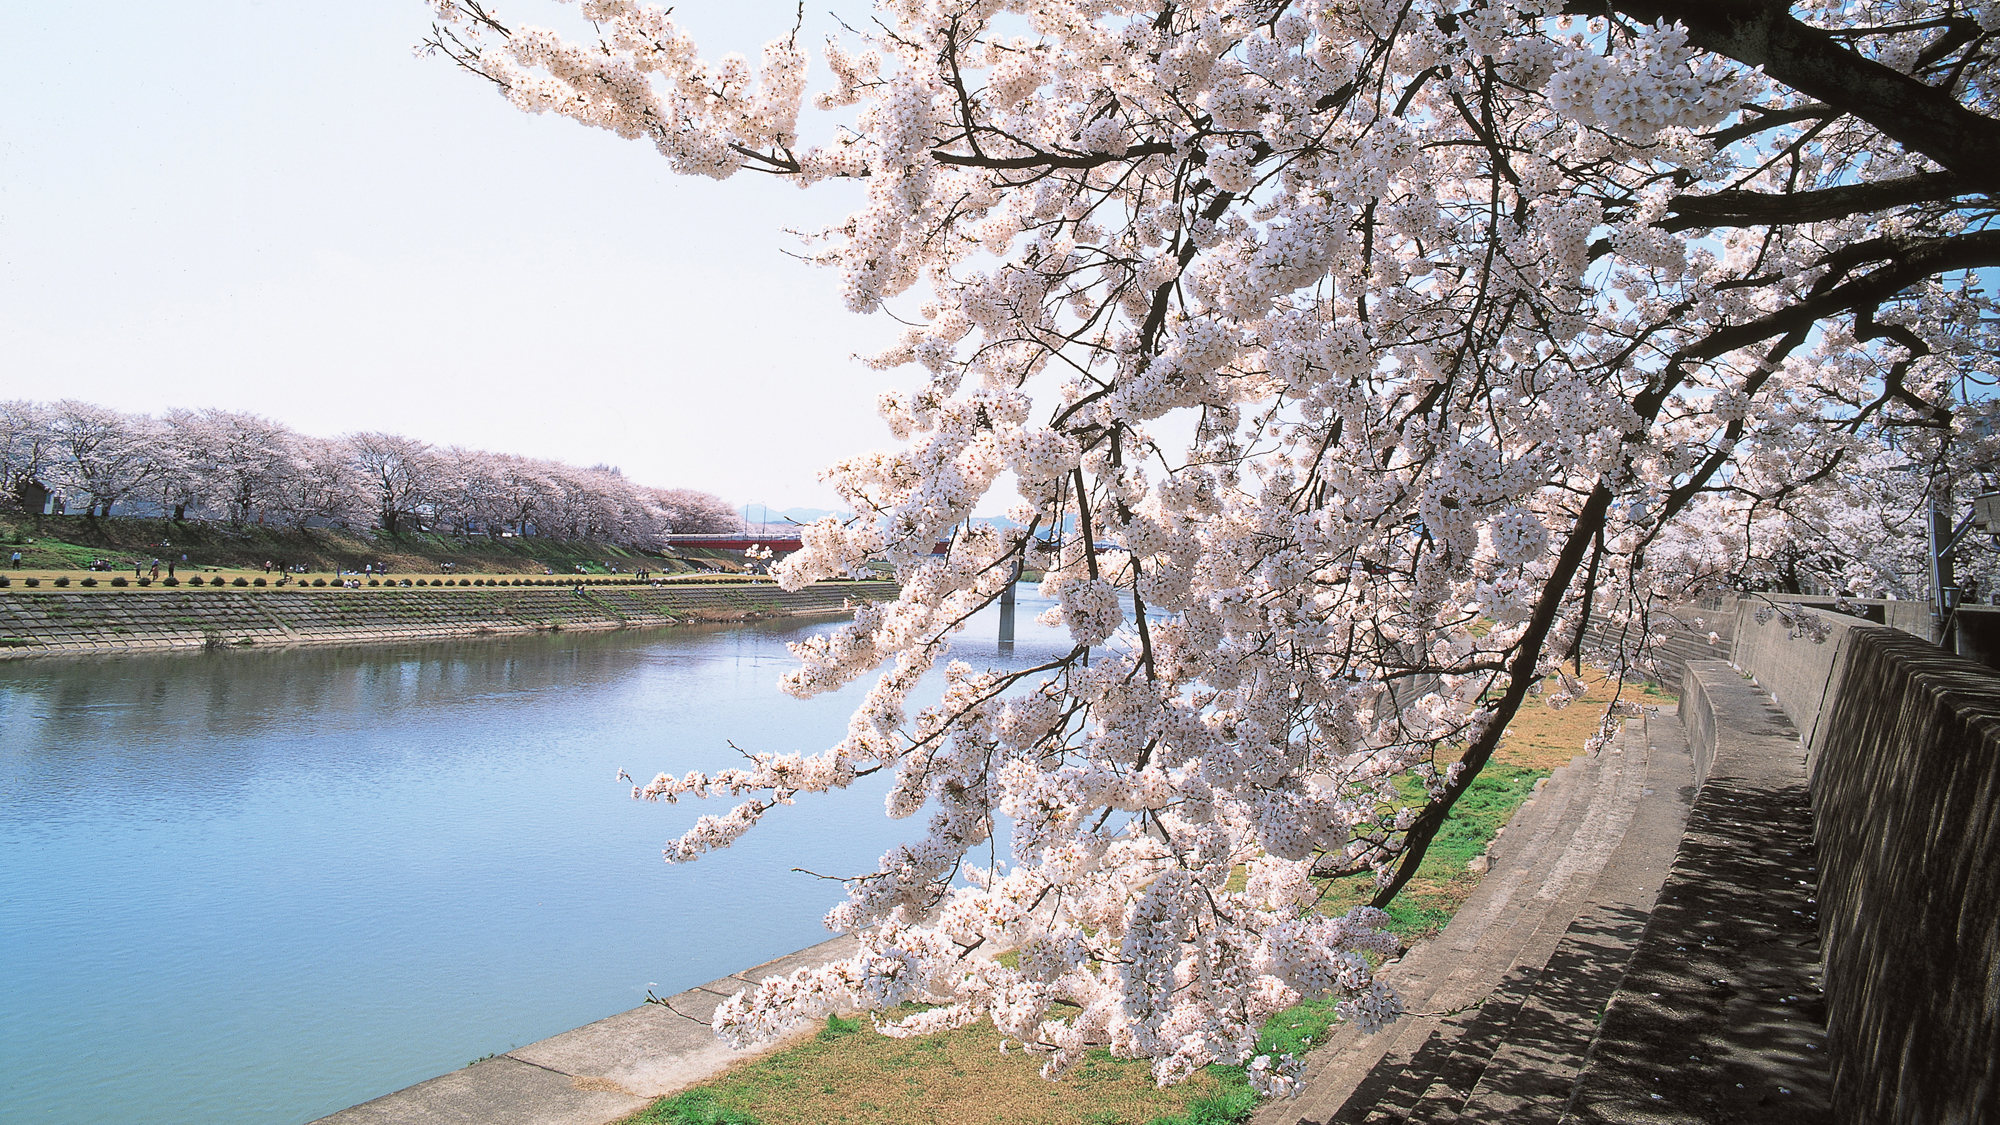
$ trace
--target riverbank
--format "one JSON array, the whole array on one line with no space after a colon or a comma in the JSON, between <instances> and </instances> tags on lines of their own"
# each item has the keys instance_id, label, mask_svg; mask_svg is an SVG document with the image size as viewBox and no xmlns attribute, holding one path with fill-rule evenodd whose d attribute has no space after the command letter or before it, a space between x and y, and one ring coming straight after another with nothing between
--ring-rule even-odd
<instances>
[{"instance_id":1,"label":"riverbank","mask_svg":"<svg viewBox=\"0 0 2000 1125\"><path fill-rule=\"evenodd\" d=\"M155 560L175 562L182 571L197 569L258 574L268 561L280 568L294 566L315 574L360 571L364 565L384 566L399 576L442 573L472 574L631 573L641 568L663 573L740 568L741 559L683 559L606 541L553 539L536 536L445 535L436 533L324 528L296 529L254 524L241 526L211 521L116 517L46 516L37 520L17 515L0 517L0 560L9 560L17 550L22 556L9 572L86 571L99 561L113 573Z\"/></svg>"},{"instance_id":2,"label":"riverbank","mask_svg":"<svg viewBox=\"0 0 2000 1125\"><path fill-rule=\"evenodd\" d=\"M859 947L851 937L840 937L568 1032L509 1051L320 1119L311 1125L407 1125L446 1120L569 1122L578 1125L690 1125L701 1121L749 1125L812 1125L833 1120L882 1125L928 1120L985 1125L1031 1120L1056 1125L1117 1121L1167 1125L1222 1125L1245 1122L1259 1105L1240 1066L1212 1066L1173 1088L1156 1088L1147 1061L1115 1058L1099 1048L1058 1084L1040 1077L1043 1056L995 1050L998 1034L988 1021L912 1040L884 1037L864 1020L835 1018L817 1029L808 1024L778 1043L750 1051L732 1051L716 1038L709 1023L722 1000L773 976L851 956ZM1473 783L1474 810L1453 814L1458 842L1481 854L1538 787L1543 769L1504 779L1505 766ZM1435 931L1480 880L1456 851L1447 850L1413 894L1424 904L1397 914L1405 939ZM1334 1000L1307 1001L1272 1018L1263 1030L1259 1052L1304 1054L1337 1025ZM1512 754L1553 752L1532 738ZM1441 879L1464 884L1456 895L1432 885Z\"/></svg>"},{"instance_id":3,"label":"riverbank","mask_svg":"<svg viewBox=\"0 0 2000 1125\"><path fill-rule=\"evenodd\" d=\"M835 581L789 593L769 583L413 588L184 588L169 590L0 590L0 659L131 651L368 643L562 631L602 630L841 613L853 602L895 597L894 583Z\"/></svg>"}]
</instances>

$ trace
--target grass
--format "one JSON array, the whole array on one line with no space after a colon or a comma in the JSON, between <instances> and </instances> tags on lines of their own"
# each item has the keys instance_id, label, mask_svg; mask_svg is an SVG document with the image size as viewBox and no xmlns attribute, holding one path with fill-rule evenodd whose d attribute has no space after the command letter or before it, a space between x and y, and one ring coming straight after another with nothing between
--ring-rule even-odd
<instances>
[{"instance_id":1,"label":"grass","mask_svg":"<svg viewBox=\"0 0 2000 1125\"><path fill-rule=\"evenodd\" d=\"M1162 1091L1154 1086L1147 1063L1093 1051L1057 1084L1039 1077L1040 1057L997 1051L995 1031L986 1023L924 1039L900 1040L878 1034L866 1020L831 1017L808 1041L740 1065L719 1078L655 1102L622 1125L804 1125L815 1122L897 1125L915 1121L958 1125L1237 1125L1258 1103L1242 1067L1213 1065L1185 1083ZM1259 1053L1301 1055L1325 1040L1338 1020L1333 999L1300 1004L1270 1019L1260 1038Z\"/></svg>"},{"instance_id":2,"label":"grass","mask_svg":"<svg viewBox=\"0 0 2000 1125\"><path fill-rule=\"evenodd\" d=\"M1454 806L1411 880L1385 910L1390 919L1388 927L1407 944L1442 930L1478 884L1480 876L1467 868L1468 861L1483 853L1497 832L1534 790L1535 783L1551 771L1543 768L1499 761L1497 754ZM1356 876L1328 882L1323 891L1321 910L1338 914L1368 902L1376 890L1369 876ZM1421 803L1423 791L1420 781L1407 777L1400 780L1400 805Z\"/></svg>"},{"instance_id":3,"label":"grass","mask_svg":"<svg viewBox=\"0 0 2000 1125\"><path fill-rule=\"evenodd\" d=\"M539 574L545 567L561 575L575 575L579 566L588 574L603 575L614 565L625 575L643 566L661 573L695 571L693 564L605 542L554 540L536 537L449 536L430 533L389 534L326 528L296 529L260 525L234 526L218 522L119 517L95 519L79 516L0 517L0 565L17 549L23 556L20 568L6 567L13 575L85 571L93 559L106 558L129 575L132 562L173 558L182 571L218 569L231 576L261 574L264 560L307 566L312 574L359 570L366 563L386 562L398 575L439 574L446 563L465 576Z\"/></svg>"},{"instance_id":4,"label":"grass","mask_svg":"<svg viewBox=\"0 0 2000 1125\"><path fill-rule=\"evenodd\" d=\"M1589 690L1563 710L1551 709L1541 699L1530 698L1510 724L1494 757L1494 762L1508 762L1552 770L1573 758L1598 726L1605 704L1611 700L1618 685L1601 671L1587 667L1580 678ZM1649 683L1627 682L1622 689L1621 698L1647 705L1676 706L1678 698Z\"/></svg>"},{"instance_id":5,"label":"grass","mask_svg":"<svg viewBox=\"0 0 2000 1125\"><path fill-rule=\"evenodd\" d=\"M832 1017L808 1039L748 1061L707 1082L658 1101L623 1125L803 1125L820 1122L861 1125L1045 1123L1049 1125L1238 1125L1258 1104L1241 1067L1214 1065L1179 1087L1155 1089L1146 1063L1095 1052L1055 1084L1039 1077L1040 1056L998 1052L996 1031L986 1023L923 1039L899 1040L878 1034L866 1020ZM1512 725L1488 766L1459 800L1416 875L1388 909L1391 928L1408 943L1442 929L1481 878L1467 868L1545 776L1577 755L1596 729L1615 687L1599 673L1586 672L1587 694L1561 711L1532 698ZM1334 999L1309 1000L1274 1016L1263 1029L1258 1053L1302 1055L1325 1040L1337 1022ZM1339 913L1368 899L1374 887L1359 877L1330 884L1321 908ZM1670 706L1675 699L1648 686L1626 685L1623 698ZM1422 788L1410 778L1402 800L1418 800Z\"/></svg>"},{"instance_id":6,"label":"grass","mask_svg":"<svg viewBox=\"0 0 2000 1125\"><path fill-rule=\"evenodd\" d=\"M1241 1119L1215 1115L1222 1106L1248 1110L1248 1089L1239 1069L1214 1067L1179 1086L1161 1090L1154 1085L1147 1063L1094 1051L1056 1084L1039 1076L1042 1058L1018 1051L1002 1054L990 1023L911 1040L884 1036L865 1020L833 1018L804 1041L741 1064L713 1080L661 1100L627 1120L627 1125L810 1125L840 1123L879 1125L939 1122L965 1125L1164 1125L1168 1122L1220 1122ZM1188 1117L1207 1105L1206 1117ZM1233 1090L1226 1071L1236 1071Z\"/></svg>"}]
</instances>

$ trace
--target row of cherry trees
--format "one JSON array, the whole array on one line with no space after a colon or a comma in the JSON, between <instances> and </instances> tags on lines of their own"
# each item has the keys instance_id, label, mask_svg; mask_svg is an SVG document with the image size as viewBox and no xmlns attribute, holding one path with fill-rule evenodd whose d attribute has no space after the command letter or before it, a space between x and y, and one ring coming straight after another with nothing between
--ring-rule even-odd
<instances>
[{"instance_id":1,"label":"row of cherry trees","mask_svg":"<svg viewBox=\"0 0 2000 1125\"><path fill-rule=\"evenodd\" d=\"M123 412L76 400L45 403L17 400L0 402L0 490L7 504L39 510L44 492L59 495L72 510L94 515L145 513L291 525L378 526L392 533L422 529L458 534L509 532L564 539L598 539L646 545L663 534L723 530L737 525L733 511L721 498L695 490L652 488L629 481L613 466L582 468L555 461L432 444L395 434L372 432L329 438L312 437L255 414L222 410L172 410L159 417Z\"/></svg>"}]
</instances>

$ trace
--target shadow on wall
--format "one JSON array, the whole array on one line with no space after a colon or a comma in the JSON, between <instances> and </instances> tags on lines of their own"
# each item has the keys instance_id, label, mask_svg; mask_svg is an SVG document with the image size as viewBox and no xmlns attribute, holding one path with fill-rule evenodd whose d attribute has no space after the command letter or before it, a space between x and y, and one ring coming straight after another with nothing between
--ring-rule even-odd
<instances>
[{"instance_id":1,"label":"shadow on wall","mask_svg":"<svg viewBox=\"0 0 2000 1125\"><path fill-rule=\"evenodd\" d=\"M1923 1123L1991 1120L2000 1115L2000 851L2000 674L1911 637L1882 629L1852 630L1816 759L1814 795L1822 863L1820 892L1835 1103L1843 1120Z\"/></svg>"}]
</instances>

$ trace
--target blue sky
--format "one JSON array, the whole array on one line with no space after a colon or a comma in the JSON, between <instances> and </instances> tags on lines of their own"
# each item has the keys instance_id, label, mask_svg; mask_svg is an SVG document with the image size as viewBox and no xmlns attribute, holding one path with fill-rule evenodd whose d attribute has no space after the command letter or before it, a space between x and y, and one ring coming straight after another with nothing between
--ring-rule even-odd
<instances>
[{"instance_id":1,"label":"blue sky","mask_svg":"<svg viewBox=\"0 0 2000 1125\"><path fill-rule=\"evenodd\" d=\"M849 357L890 340L894 322L842 312L835 275L784 256L797 242L783 231L837 220L859 197L849 184L810 190L746 173L724 183L673 177L650 147L557 119L519 114L480 81L410 50L430 23L421 0L179 0L0 6L0 36L11 56L0 76L0 398L79 398L136 412L203 406L255 411L317 435L381 428L447 444L618 466L643 483L703 488L739 503L833 505L816 471L838 457L889 443L872 407L877 391L914 382L913 374L870 372ZM710 56L755 49L791 28L795 4L765 0L684 0L675 11ZM545 18L551 6L502 2L504 15ZM809 18L801 40L818 45L832 21Z\"/></svg>"}]
</instances>

